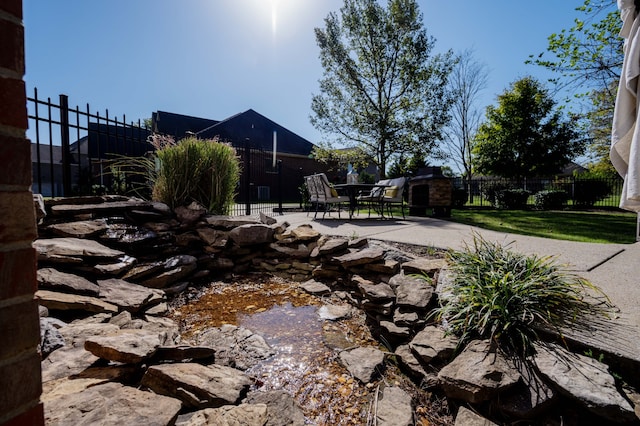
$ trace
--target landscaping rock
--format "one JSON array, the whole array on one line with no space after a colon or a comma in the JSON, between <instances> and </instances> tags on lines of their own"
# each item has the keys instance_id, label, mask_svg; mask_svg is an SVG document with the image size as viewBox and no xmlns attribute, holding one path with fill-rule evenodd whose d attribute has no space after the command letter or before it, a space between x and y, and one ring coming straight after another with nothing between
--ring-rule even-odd
<instances>
[{"instance_id":1,"label":"landscaping rock","mask_svg":"<svg viewBox=\"0 0 640 426\"><path fill-rule=\"evenodd\" d=\"M39 346L42 357L44 359L52 352L59 348L63 347L65 343L63 336L58 330L60 328L57 323L60 322L53 318L40 318L40 341Z\"/></svg>"},{"instance_id":2,"label":"landscaping rock","mask_svg":"<svg viewBox=\"0 0 640 426\"><path fill-rule=\"evenodd\" d=\"M318 255L322 256L326 256L331 254L338 253L342 252L348 248L348 240L339 238L334 238L326 240L323 244L318 246Z\"/></svg>"},{"instance_id":3,"label":"landscaping rock","mask_svg":"<svg viewBox=\"0 0 640 426\"><path fill-rule=\"evenodd\" d=\"M508 415L514 418L525 419L532 419L541 414L551 405L556 402L558 394L552 387L539 377L538 373L534 369L528 362L522 362L514 365L520 374L522 379L522 383L520 383L509 392L501 396L499 405L501 410Z\"/></svg>"},{"instance_id":4,"label":"landscaping rock","mask_svg":"<svg viewBox=\"0 0 640 426\"><path fill-rule=\"evenodd\" d=\"M436 374L428 372L424 366L410 349L409 345L401 345L396 348L395 353L400 359L400 364L403 369L409 376L413 378L425 388L429 388L434 386L438 383Z\"/></svg>"},{"instance_id":5,"label":"landscaping rock","mask_svg":"<svg viewBox=\"0 0 640 426\"><path fill-rule=\"evenodd\" d=\"M61 310L65 311L72 310L77 310L95 313L99 313L103 312L110 313L118 313L118 307L112 304L94 297L63 293L44 290L38 290L35 295L39 304L44 306L51 310Z\"/></svg>"},{"instance_id":6,"label":"landscaping rock","mask_svg":"<svg viewBox=\"0 0 640 426\"><path fill-rule=\"evenodd\" d=\"M477 403L493 399L501 392L514 386L519 381L520 376L500 353L493 348L490 341L473 341L449 364L441 369L438 376L441 385L448 397L462 400L472 403Z\"/></svg>"},{"instance_id":7,"label":"landscaping rock","mask_svg":"<svg viewBox=\"0 0 640 426\"><path fill-rule=\"evenodd\" d=\"M353 281L357 283L358 288L363 296L373 301L382 302L392 300L396 297L395 293L391 287L387 284L383 283L375 284L368 280L362 279L361 277L354 276Z\"/></svg>"},{"instance_id":8,"label":"landscaping rock","mask_svg":"<svg viewBox=\"0 0 640 426\"><path fill-rule=\"evenodd\" d=\"M401 268L404 274L408 275L415 274L423 274L432 277L435 273L441 269L446 267L446 259L436 259L418 258L402 264Z\"/></svg>"},{"instance_id":9,"label":"landscaping rock","mask_svg":"<svg viewBox=\"0 0 640 426\"><path fill-rule=\"evenodd\" d=\"M280 243L271 243L269 246L271 249L288 257L296 259L300 259L304 258L309 257L311 251L307 245L303 243L297 244L287 245Z\"/></svg>"},{"instance_id":10,"label":"landscaping rock","mask_svg":"<svg viewBox=\"0 0 640 426\"><path fill-rule=\"evenodd\" d=\"M454 353L460 341L454 336L447 336L444 330L440 328L432 326L427 326L414 337L409 344L410 349L416 354L416 357L426 363L434 361L448 361Z\"/></svg>"},{"instance_id":11,"label":"landscaping rock","mask_svg":"<svg viewBox=\"0 0 640 426\"><path fill-rule=\"evenodd\" d=\"M117 260L120 260L116 263L98 264L93 267L93 271L99 274L104 275L111 275L113 276L122 274L129 270L137 263L137 259L135 257L124 255Z\"/></svg>"},{"instance_id":12,"label":"landscaping rock","mask_svg":"<svg viewBox=\"0 0 640 426\"><path fill-rule=\"evenodd\" d=\"M376 415L377 425L382 426L414 426L413 417L412 397L406 392L397 386L384 387L382 398L378 402Z\"/></svg>"},{"instance_id":13,"label":"landscaping rock","mask_svg":"<svg viewBox=\"0 0 640 426\"><path fill-rule=\"evenodd\" d=\"M498 426L498 425L479 415L465 407L460 407L457 415L455 421L455 426Z\"/></svg>"},{"instance_id":14,"label":"landscaping rock","mask_svg":"<svg viewBox=\"0 0 640 426\"><path fill-rule=\"evenodd\" d=\"M432 284L426 280L407 276L403 274L398 274L391 278L389 285L395 287L396 299L396 304L401 307L408 307L420 310L426 309L431 301L434 292L434 288Z\"/></svg>"},{"instance_id":15,"label":"landscaping rock","mask_svg":"<svg viewBox=\"0 0 640 426\"><path fill-rule=\"evenodd\" d=\"M45 405L45 420L47 425L56 426L68 425L70 426L82 424L89 425L125 424L138 425L169 425L175 420L182 405L177 399L142 391L135 388L116 383L107 383L87 388L80 392L69 394L50 400Z\"/></svg>"},{"instance_id":16,"label":"landscaping rock","mask_svg":"<svg viewBox=\"0 0 640 426\"><path fill-rule=\"evenodd\" d=\"M318 281L311 279L301 284L300 287L307 292L314 295L319 295L319 296L331 293L331 289L324 284Z\"/></svg>"},{"instance_id":17,"label":"landscaping rock","mask_svg":"<svg viewBox=\"0 0 640 426\"><path fill-rule=\"evenodd\" d=\"M160 346L155 353L154 360L161 361L175 361L179 362L195 360L209 360L213 361L215 354L215 350L212 348L204 346L198 346L182 345L180 346Z\"/></svg>"},{"instance_id":18,"label":"landscaping rock","mask_svg":"<svg viewBox=\"0 0 640 426\"><path fill-rule=\"evenodd\" d=\"M260 224L255 218L248 216L230 216L214 215L212 216L207 216L205 219L208 224L216 228L227 229L232 229L239 226L255 224Z\"/></svg>"},{"instance_id":19,"label":"landscaping rock","mask_svg":"<svg viewBox=\"0 0 640 426\"><path fill-rule=\"evenodd\" d=\"M194 408L214 408L239 402L245 395L251 383L250 378L240 371L232 368L219 365L206 366L194 363L179 363L175 364L164 364L149 367L143 378L141 383L158 394L172 396L181 400L186 406Z\"/></svg>"},{"instance_id":20,"label":"landscaping rock","mask_svg":"<svg viewBox=\"0 0 640 426\"><path fill-rule=\"evenodd\" d=\"M214 348L216 352L216 364L237 368L241 370L245 370L251 367L260 361L273 355L274 351L266 342L263 337L254 333L248 329L227 324L219 328L213 328L202 333L196 337L196 344L207 346Z\"/></svg>"},{"instance_id":21,"label":"landscaping rock","mask_svg":"<svg viewBox=\"0 0 640 426\"><path fill-rule=\"evenodd\" d=\"M591 412L605 419L615 422L629 422L637 419L632 406L617 390L614 378L610 374L606 365L592 358L572 353L557 345L549 344L536 344L534 362L541 375L553 382L561 393L580 403Z\"/></svg>"},{"instance_id":22,"label":"landscaping rock","mask_svg":"<svg viewBox=\"0 0 640 426\"><path fill-rule=\"evenodd\" d=\"M78 374L90 367L100 359L89 352L82 347L78 348L70 347L63 347L50 353L48 357L41 362L42 381L46 382Z\"/></svg>"},{"instance_id":23,"label":"landscaping rock","mask_svg":"<svg viewBox=\"0 0 640 426\"><path fill-rule=\"evenodd\" d=\"M282 390L274 390L272 391L258 391L249 393L245 401L251 404L266 404L267 408L267 420L264 426L304 426L305 420L302 410L291 395Z\"/></svg>"},{"instance_id":24,"label":"landscaping rock","mask_svg":"<svg viewBox=\"0 0 640 426\"><path fill-rule=\"evenodd\" d=\"M150 288L160 289L171 286L173 284L182 280L193 272L197 266L197 260L194 256L186 255L179 255L167 259L162 265L163 272L156 276L143 280L140 284Z\"/></svg>"},{"instance_id":25,"label":"landscaping rock","mask_svg":"<svg viewBox=\"0 0 640 426\"><path fill-rule=\"evenodd\" d=\"M384 251L379 248L364 248L364 249L351 253L346 254L341 256L334 257L333 260L338 263L344 268L349 268L355 266L367 264L379 261L383 259L384 255Z\"/></svg>"},{"instance_id":26,"label":"landscaping rock","mask_svg":"<svg viewBox=\"0 0 640 426\"><path fill-rule=\"evenodd\" d=\"M318 313L319 317L324 320L335 321L350 317L352 312L352 307L349 305L341 305L327 304L319 307Z\"/></svg>"},{"instance_id":27,"label":"landscaping rock","mask_svg":"<svg viewBox=\"0 0 640 426\"><path fill-rule=\"evenodd\" d=\"M155 353L162 343L157 333L150 332L146 330L127 329L129 330L121 330L111 335L90 337L85 340L85 349L100 358L126 364L140 363L151 357Z\"/></svg>"},{"instance_id":28,"label":"landscaping rock","mask_svg":"<svg viewBox=\"0 0 640 426\"><path fill-rule=\"evenodd\" d=\"M198 228L196 231L199 237L203 242L209 246L222 249L227 245L229 237L227 231L223 231L210 228Z\"/></svg>"},{"instance_id":29,"label":"landscaping rock","mask_svg":"<svg viewBox=\"0 0 640 426\"><path fill-rule=\"evenodd\" d=\"M384 353L376 348L368 347L359 347L352 350L341 352L339 356L341 362L353 376L365 384L371 382L376 375L380 374L384 365Z\"/></svg>"},{"instance_id":30,"label":"landscaping rock","mask_svg":"<svg viewBox=\"0 0 640 426\"><path fill-rule=\"evenodd\" d=\"M123 280L115 279L101 280L97 282L100 292L100 298L116 305L123 309L135 313L147 306L157 304L164 300L165 296L164 292L128 282Z\"/></svg>"},{"instance_id":31,"label":"landscaping rock","mask_svg":"<svg viewBox=\"0 0 640 426\"><path fill-rule=\"evenodd\" d=\"M60 261L64 262L66 259L73 263L78 260L89 259L117 259L125 254L124 252L111 249L95 241L75 238L54 238L52 239L39 239L33 242L33 247L37 250L39 260L50 261Z\"/></svg>"},{"instance_id":32,"label":"landscaping rock","mask_svg":"<svg viewBox=\"0 0 640 426\"><path fill-rule=\"evenodd\" d=\"M248 224L235 227L229 233L229 238L235 242L240 247L257 245L259 244L272 243L274 231L270 226L261 224Z\"/></svg>"},{"instance_id":33,"label":"landscaping rock","mask_svg":"<svg viewBox=\"0 0 640 426\"><path fill-rule=\"evenodd\" d=\"M176 425L183 426L221 425L264 426L267 420L267 406L264 404L242 404L238 406L228 405L217 408L209 408L195 412L186 422L182 422Z\"/></svg>"},{"instance_id":34,"label":"landscaping rock","mask_svg":"<svg viewBox=\"0 0 640 426\"><path fill-rule=\"evenodd\" d=\"M105 219L94 219L96 220L84 221L66 222L50 225L46 228L57 235L64 237L88 238L95 236L105 231L108 227Z\"/></svg>"}]
</instances>

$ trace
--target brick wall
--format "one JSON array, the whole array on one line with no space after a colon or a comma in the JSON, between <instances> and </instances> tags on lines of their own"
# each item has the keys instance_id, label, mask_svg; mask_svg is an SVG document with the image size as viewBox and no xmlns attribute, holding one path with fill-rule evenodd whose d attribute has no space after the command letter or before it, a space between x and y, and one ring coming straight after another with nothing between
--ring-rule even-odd
<instances>
[{"instance_id":1,"label":"brick wall","mask_svg":"<svg viewBox=\"0 0 640 426\"><path fill-rule=\"evenodd\" d=\"M27 121L25 85L23 79L25 69L24 54L24 30L22 22L22 0L1 0L0 5L0 106L0 156L2 163L0 170L0 334L2 341L0 348L0 425L44 425L43 410L40 402L41 386L40 357L36 349L39 338L38 308L32 297L36 288L36 254L30 243L36 236L35 215L30 187L31 181L30 145L26 137Z\"/></svg>"}]
</instances>

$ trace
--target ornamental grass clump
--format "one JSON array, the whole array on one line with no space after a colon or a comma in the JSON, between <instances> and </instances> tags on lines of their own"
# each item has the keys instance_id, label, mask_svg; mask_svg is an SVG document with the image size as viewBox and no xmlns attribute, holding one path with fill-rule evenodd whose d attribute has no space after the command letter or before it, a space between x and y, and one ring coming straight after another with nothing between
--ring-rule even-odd
<instances>
[{"instance_id":1,"label":"ornamental grass clump","mask_svg":"<svg viewBox=\"0 0 640 426\"><path fill-rule=\"evenodd\" d=\"M212 214L228 214L233 203L236 188L239 181L240 165L234 148L227 144L214 140L202 140L192 137L183 139L176 143L167 143L159 144L154 154L154 169L152 179L152 198L165 203L172 208L183 205L187 205L194 201L202 205Z\"/></svg>"},{"instance_id":2,"label":"ornamental grass clump","mask_svg":"<svg viewBox=\"0 0 640 426\"><path fill-rule=\"evenodd\" d=\"M596 323L609 315L612 307L606 296L589 281L561 269L552 257L527 256L513 252L498 244L489 242L475 235L472 247L467 246L463 251L452 251L448 253L451 281L441 299L441 306L432 312L432 316L444 323L448 331L461 337L463 342L474 338L491 339L504 348L525 354L529 354L540 330L552 330L562 335L562 330L568 327L588 328L591 322Z\"/></svg>"}]
</instances>

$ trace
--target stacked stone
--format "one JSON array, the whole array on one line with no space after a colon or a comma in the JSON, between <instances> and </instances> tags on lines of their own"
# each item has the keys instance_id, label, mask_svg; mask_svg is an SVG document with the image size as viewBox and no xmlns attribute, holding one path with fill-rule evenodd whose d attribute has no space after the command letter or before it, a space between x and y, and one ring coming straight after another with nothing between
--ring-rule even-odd
<instances>
[{"instance_id":1,"label":"stacked stone","mask_svg":"<svg viewBox=\"0 0 640 426\"><path fill-rule=\"evenodd\" d=\"M38 204L46 216L39 228L40 238L34 243L39 259L37 301L69 322L41 317L45 415L52 425L64 417L81 423L105 408L128 400L128 405L111 411L133 416L140 423L173 424L180 409L189 413L179 424L235 421L241 424L278 424L264 419L297 418L289 424L303 424L302 414L288 394L244 396L251 381L241 372L272 353L262 338L245 329L226 325L199 335L196 347L181 346L176 324L161 316L167 312L166 296L182 292L191 285L231 273L263 271L302 282L301 287L317 296L332 293L365 312L387 352L365 346L342 351L338 357L354 377L367 384L381 372L391 352L404 371L423 387L443 392L447 397L483 413L500 412L507 419L533 419L547 413L551 405L584 408L611 424L638 421L629 399L638 398L633 392L621 394L606 364L551 344L538 347L536 356L519 364L500 352L490 341L474 341L461 350L459 341L433 322L427 324L426 315L447 288L444 260L417 259L366 239L329 238L305 225L293 229L261 214L260 219L209 216L197 205L170 210L166 205L118 197L103 197L92 199L64 200ZM402 421L412 409L411 397L400 389L386 387L379 402L379 424L411 424L411 416ZM344 306L325 305L318 311L322 319L337 320L350 314ZM466 408L457 416L462 419L476 416ZM224 383L221 390L208 389L208 382ZM276 411L281 405L292 408L288 415ZM152 409L157 404L167 408L167 412ZM232 385L225 372L239 380Z\"/></svg>"}]
</instances>

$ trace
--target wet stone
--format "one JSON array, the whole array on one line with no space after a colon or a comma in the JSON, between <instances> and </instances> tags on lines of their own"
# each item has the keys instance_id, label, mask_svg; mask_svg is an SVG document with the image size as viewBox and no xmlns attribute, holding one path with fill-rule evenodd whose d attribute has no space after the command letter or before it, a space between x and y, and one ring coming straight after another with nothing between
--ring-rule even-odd
<instances>
[{"instance_id":1,"label":"wet stone","mask_svg":"<svg viewBox=\"0 0 640 426\"><path fill-rule=\"evenodd\" d=\"M49 225L47 229L60 236L64 237L89 238L105 231L109 227L104 219L95 219L97 220L69 222Z\"/></svg>"},{"instance_id":2,"label":"wet stone","mask_svg":"<svg viewBox=\"0 0 640 426\"><path fill-rule=\"evenodd\" d=\"M127 364L132 364L141 362L149 358L155 353L162 343L157 333L152 332L145 330L120 330L113 334L102 336L90 337L85 340L85 349L100 358Z\"/></svg>"},{"instance_id":3,"label":"wet stone","mask_svg":"<svg viewBox=\"0 0 640 426\"><path fill-rule=\"evenodd\" d=\"M331 293L331 289L324 284L318 281L312 279L305 282L300 285L302 289L311 294L318 295L323 295Z\"/></svg>"},{"instance_id":4,"label":"wet stone","mask_svg":"<svg viewBox=\"0 0 640 426\"><path fill-rule=\"evenodd\" d=\"M246 394L251 383L250 378L240 371L232 368L218 365L206 366L194 363L178 363L157 365L149 367L142 380L142 384L158 394L176 397L189 407L198 408L218 407L239 402Z\"/></svg>"},{"instance_id":5,"label":"wet stone","mask_svg":"<svg viewBox=\"0 0 640 426\"><path fill-rule=\"evenodd\" d=\"M340 353L339 358L342 363L352 375L363 383L370 383L376 375L381 373L384 363L384 353L377 349L370 347L359 347L350 351L344 351Z\"/></svg>"}]
</instances>

